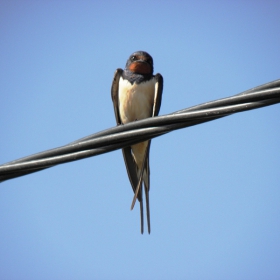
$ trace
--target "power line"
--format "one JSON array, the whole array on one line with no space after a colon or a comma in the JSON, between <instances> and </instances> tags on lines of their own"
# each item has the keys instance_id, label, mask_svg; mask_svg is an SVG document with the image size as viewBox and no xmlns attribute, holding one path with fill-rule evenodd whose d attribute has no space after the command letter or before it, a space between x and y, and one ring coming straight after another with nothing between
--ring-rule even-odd
<instances>
[{"instance_id":1,"label":"power line","mask_svg":"<svg viewBox=\"0 0 280 280\"><path fill-rule=\"evenodd\" d=\"M142 120L115 127L93 134L61 147L45 151L0 165L0 182L42 170L56 165L73 161L105 153L119 149L150 139L163 135L172 131L210 121L236 113L259 108L275 104L280 103L280 79L272 82L259 86L233 96L205 103L181 110L170 114Z\"/></svg>"}]
</instances>

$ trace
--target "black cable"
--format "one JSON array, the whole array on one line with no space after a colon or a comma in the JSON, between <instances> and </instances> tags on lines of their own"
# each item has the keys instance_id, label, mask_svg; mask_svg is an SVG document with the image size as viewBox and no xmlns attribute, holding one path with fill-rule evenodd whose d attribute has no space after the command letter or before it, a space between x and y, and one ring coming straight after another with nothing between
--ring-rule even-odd
<instances>
[{"instance_id":1,"label":"black cable","mask_svg":"<svg viewBox=\"0 0 280 280\"><path fill-rule=\"evenodd\" d=\"M280 79L272 82L262 85L233 96L201 104L166 115L142 120L108 129L88 136L61 147L49 150L6 163L0 166L0 182L39 171L60 164L98 155L126 147L165 134L174 130L180 129L210 121L236 113L280 103Z\"/></svg>"}]
</instances>

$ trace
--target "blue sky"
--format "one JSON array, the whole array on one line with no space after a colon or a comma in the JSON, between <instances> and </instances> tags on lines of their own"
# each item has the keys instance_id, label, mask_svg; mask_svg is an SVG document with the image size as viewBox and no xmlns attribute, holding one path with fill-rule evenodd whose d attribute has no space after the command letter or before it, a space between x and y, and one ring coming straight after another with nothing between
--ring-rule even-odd
<instances>
[{"instance_id":1,"label":"blue sky","mask_svg":"<svg viewBox=\"0 0 280 280\"><path fill-rule=\"evenodd\" d=\"M153 140L151 148L151 235L140 235L139 205L131 212L130 206L133 195L120 151L62 165L30 175L0 183L0 279L279 279L280 271L280 136L279 132L280 104L243 113L168 134ZM1 96L0 111L1 127L0 164L28 155L60 146L93 133L116 126L110 92L111 83L115 69L124 66L129 55L136 50L145 50L153 56L155 72L164 76L164 91L160 114L166 114L201 103L229 96L279 78L280 55L279 18L280 4L276 1L94 1L0 1L0 88Z\"/></svg>"}]
</instances>

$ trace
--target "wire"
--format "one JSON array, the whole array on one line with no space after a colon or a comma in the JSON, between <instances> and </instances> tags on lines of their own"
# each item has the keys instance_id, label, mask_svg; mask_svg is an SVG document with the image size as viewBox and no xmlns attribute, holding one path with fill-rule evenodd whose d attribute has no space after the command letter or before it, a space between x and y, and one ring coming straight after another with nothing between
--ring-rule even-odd
<instances>
[{"instance_id":1,"label":"wire","mask_svg":"<svg viewBox=\"0 0 280 280\"><path fill-rule=\"evenodd\" d=\"M275 81L259 86L233 96L205 103L188 108L166 115L145 119L111 128L88 136L64 146L39 153L6 163L0 166L0 182L10 179L29 174L60 164L83 159L89 157L98 155L126 147L150 139L160 136L169 132L210 121L236 113L259 108L275 104L280 103L280 79Z\"/></svg>"}]
</instances>

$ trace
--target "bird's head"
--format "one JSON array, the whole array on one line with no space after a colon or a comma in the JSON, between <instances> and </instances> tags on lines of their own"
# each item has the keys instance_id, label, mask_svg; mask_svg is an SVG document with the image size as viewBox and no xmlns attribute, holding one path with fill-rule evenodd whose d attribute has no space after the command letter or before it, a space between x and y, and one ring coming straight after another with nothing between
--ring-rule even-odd
<instances>
[{"instance_id":1,"label":"bird's head","mask_svg":"<svg viewBox=\"0 0 280 280\"><path fill-rule=\"evenodd\" d=\"M152 75L153 73L153 59L147 52L141 51L137 51L132 54L127 61L126 65L126 69L130 71L135 74L146 75Z\"/></svg>"}]
</instances>

